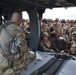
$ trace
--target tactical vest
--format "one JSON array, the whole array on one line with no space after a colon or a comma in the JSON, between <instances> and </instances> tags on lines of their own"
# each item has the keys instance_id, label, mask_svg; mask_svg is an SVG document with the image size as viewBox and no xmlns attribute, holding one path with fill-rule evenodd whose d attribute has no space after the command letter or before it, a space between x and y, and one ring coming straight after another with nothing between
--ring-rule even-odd
<instances>
[{"instance_id":1,"label":"tactical vest","mask_svg":"<svg viewBox=\"0 0 76 75\"><path fill-rule=\"evenodd\" d=\"M1 35L3 30L8 36L7 37L9 36L10 37L8 45L6 44L8 43L3 43L2 41L0 46L1 46L3 56L8 60L9 66L10 68L12 63L9 61L10 57L12 61L14 59L14 55L17 59L18 58L20 57L19 53L20 53L19 47L20 43L20 40L16 38L11 36L11 34L7 31L6 27L9 25L13 24L17 25L13 22L9 22L0 27L0 29ZM6 48L3 47L7 46L6 47ZM4 38L4 40L5 40L5 39ZM6 49L7 48L9 49Z\"/></svg>"},{"instance_id":2,"label":"tactical vest","mask_svg":"<svg viewBox=\"0 0 76 75\"><path fill-rule=\"evenodd\" d=\"M7 27L5 27L5 29L3 28L4 29L4 32L6 32L4 33L5 36L5 33L8 34L6 35L5 38L3 38L3 39L1 38L0 39L2 39L2 42L5 43L5 46L10 47L8 49L6 48L4 52L6 51L6 49L7 49L7 52L6 53L3 53L3 56L7 59L8 65L7 66L8 68L12 68L14 70L14 72L22 69L22 68L25 68L27 64L27 65L35 59L36 56L35 56L35 54L32 54L29 51L28 47L24 43L26 42L22 39L23 37L20 36L22 34L18 35L21 32L22 33L24 32L22 30L20 30L20 27L19 27L17 32L19 33L17 35L16 37L11 37L11 36L13 33L12 32L13 32L13 29L12 28L9 29L10 26L15 26L16 29L17 26L13 24L13 25L11 25ZM20 44L22 42L21 39L23 40L23 43L22 44L24 44L24 45L22 45ZM6 66L2 66L2 68L6 68ZM6 40L7 37L9 36L9 38ZM3 31L0 32L2 33ZM10 32L12 33L10 34ZM20 37L18 38L18 36ZM4 46L2 48L4 48ZM25 48L27 48L27 50ZM19 31L20 30L20 32ZM7 35L9 35L7 36ZM7 40L9 40L7 41ZM2 46L2 44L1 45ZM7 44L9 44L7 45ZM23 50L25 50L23 51ZM8 53L6 54L6 53ZM9 75L7 74L7 75ZM12 32L11 32L12 31ZM7 37L6 37L7 36ZM17 37L17 38L16 37ZM20 38L21 37L21 38ZM3 40L4 39L4 40ZM1 40L0 41L1 41ZM4 49L3 49L4 50ZM15 75L15 74L14 75Z\"/></svg>"}]
</instances>

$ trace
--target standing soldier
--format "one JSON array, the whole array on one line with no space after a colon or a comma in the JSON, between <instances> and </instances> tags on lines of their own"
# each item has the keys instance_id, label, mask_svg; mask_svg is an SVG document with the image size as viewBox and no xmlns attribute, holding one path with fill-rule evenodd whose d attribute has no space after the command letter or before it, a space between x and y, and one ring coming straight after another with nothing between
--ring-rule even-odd
<instances>
[{"instance_id":1,"label":"standing soldier","mask_svg":"<svg viewBox=\"0 0 76 75\"><path fill-rule=\"evenodd\" d=\"M59 35L59 21L57 20L55 20L53 24L53 27L57 35Z\"/></svg>"},{"instance_id":2,"label":"standing soldier","mask_svg":"<svg viewBox=\"0 0 76 75\"><path fill-rule=\"evenodd\" d=\"M22 17L21 13L15 12L14 12L12 16L11 21L12 22L8 23L10 25L8 25L4 28L2 29L0 37L1 47L2 50L1 53L3 57L3 60L0 60L0 73L2 73L4 75L14 75L18 72L24 68L25 68L26 64L27 65L34 60L35 56L35 54L31 54L28 47L27 46L25 39L25 35L21 27L20 26L20 25L22 21ZM14 40L14 44L13 42Z\"/></svg>"},{"instance_id":3,"label":"standing soldier","mask_svg":"<svg viewBox=\"0 0 76 75\"><path fill-rule=\"evenodd\" d=\"M47 24L47 20L45 19L43 19L41 23L41 34L43 34L45 32L49 33L49 28Z\"/></svg>"},{"instance_id":4,"label":"standing soldier","mask_svg":"<svg viewBox=\"0 0 76 75\"><path fill-rule=\"evenodd\" d=\"M49 28L53 26L53 20L51 19L47 19L47 24Z\"/></svg>"}]
</instances>

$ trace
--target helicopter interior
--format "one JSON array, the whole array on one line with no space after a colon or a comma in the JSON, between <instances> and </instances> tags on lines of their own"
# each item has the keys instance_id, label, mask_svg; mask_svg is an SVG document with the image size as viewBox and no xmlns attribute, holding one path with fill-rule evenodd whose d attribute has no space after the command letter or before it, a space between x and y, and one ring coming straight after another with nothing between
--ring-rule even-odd
<instances>
[{"instance_id":1,"label":"helicopter interior","mask_svg":"<svg viewBox=\"0 0 76 75\"><path fill-rule=\"evenodd\" d=\"M72 7L76 6L76 1L74 0L0 0L0 24L2 24L2 16L3 16L5 21L8 20L10 20L11 14L15 11L20 11L18 12L27 11L28 15L29 13L30 24L30 28L31 32L30 37L30 42L29 47L35 50L39 49L38 48L38 44L40 39L41 34L40 33L40 25L41 27L40 23L42 18L42 14L44 13L46 8L48 8L53 9L51 8L66 7L64 8ZM47 71L46 72L46 73L44 73L42 74L43 71L41 72L38 70L39 68L49 61L49 59L51 64L52 59L51 61L50 59L53 57L55 57L51 55L54 55L47 52L46 53L37 51L36 55L37 54L36 60L34 60L31 64L27 66L27 70L22 72L21 75L75 75L76 73L76 67L73 67L76 65L76 61L74 61L70 60L70 62L68 62L69 60L67 60L61 68L56 74L53 74L54 72L52 74L46 74L48 72L49 73L49 71L46 70L47 69L43 69ZM59 67L63 62L61 59L59 59L58 63L60 63ZM41 68L41 69L47 67L52 65L49 65L45 64L47 65ZM33 72L35 71L35 73L34 74L30 74L33 73ZM55 69L55 73L57 70L58 69ZM53 67L57 67L54 65L53 65ZM69 72L66 71L68 70ZM72 70L71 72L69 71ZM52 62L54 63L54 61ZM71 69L70 67L71 65ZM40 72L41 74L39 74ZM56 64L57 66L57 63ZM50 71L50 68L49 69Z\"/></svg>"}]
</instances>

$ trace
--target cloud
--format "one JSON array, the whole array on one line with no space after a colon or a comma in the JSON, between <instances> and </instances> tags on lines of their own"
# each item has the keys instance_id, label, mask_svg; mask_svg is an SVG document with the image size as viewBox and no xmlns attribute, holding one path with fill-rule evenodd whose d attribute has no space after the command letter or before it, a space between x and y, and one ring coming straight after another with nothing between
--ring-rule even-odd
<instances>
[{"instance_id":1,"label":"cloud","mask_svg":"<svg viewBox=\"0 0 76 75\"><path fill-rule=\"evenodd\" d=\"M66 8L68 9L62 8L53 8L52 10L50 9L46 9L45 13L43 14L43 18L48 18L46 19L50 18L53 19L57 18L62 19L76 19L76 10L75 12L76 7L72 7L70 8Z\"/></svg>"},{"instance_id":2,"label":"cloud","mask_svg":"<svg viewBox=\"0 0 76 75\"><path fill-rule=\"evenodd\" d=\"M76 10L75 12L76 8L76 7L70 7L66 9L64 8L53 8L52 10L50 9L46 9L45 13L44 13L42 18L51 19L49 18L53 19L57 18L62 19L76 19ZM27 12L23 12L23 18L25 19L29 19L28 13Z\"/></svg>"},{"instance_id":3,"label":"cloud","mask_svg":"<svg viewBox=\"0 0 76 75\"><path fill-rule=\"evenodd\" d=\"M23 17L23 19L29 19L29 16L27 12L25 10L23 13L22 11Z\"/></svg>"}]
</instances>

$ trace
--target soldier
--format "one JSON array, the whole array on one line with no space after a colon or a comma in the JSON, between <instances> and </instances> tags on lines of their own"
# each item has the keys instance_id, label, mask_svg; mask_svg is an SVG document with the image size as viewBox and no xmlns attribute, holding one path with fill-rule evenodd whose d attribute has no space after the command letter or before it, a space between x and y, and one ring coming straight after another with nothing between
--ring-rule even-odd
<instances>
[{"instance_id":1,"label":"soldier","mask_svg":"<svg viewBox=\"0 0 76 75\"><path fill-rule=\"evenodd\" d=\"M47 24L49 28L53 26L53 20L51 19L47 19Z\"/></svg>"},{"instance_id":2,"label":"soldier","mask_svg":"<svg viewBox=\"0 0 76 75\"><path fill-rule=\"evenodd\" d=\"M21 70L25 68L26 64L27 65L34 60L35 56L35 54L31 54L28 47L27 46L25 39L25 35L21 27L20 26L20 25L22 21L22 17L21 13L15 12L14 12L11 19L11 23L2 30L1 33L0 37L1 47L2 51L1 49L1 54L3 57L2 61L1 59L0 62L0 73L2 73L4 75L14 75ZM17 45L17 49L13 50L15 49L11 47L12 48L9 48L11 43L13 42L10 43L10 40L13 39L14 37L14 43L16 41L16 43L15 43L11 46L15 46L13 45L15 44L16 47Z\"/></svg>"},{"instance_id":3,"label":"soldier","mask_svg":"<svg viewBox=\"0 0 76 75\"><path fill-rule=\"evenodd\" d=\"M53 27L57 35L60 35L58 34L59 30L59 24L58 20L55 20L53 24Z\"/></svg>"},{"instance_id":4,"label":"soldier","mask_svg":"<svg viewBox=\"0 0 76 75\"><path fill-rule=\"evenodd\" d=\"M49 27L47 25L47 20L45 19L43 19L41 23L42 23L41 26L41 33L43 34L45 32L49 33Z\"/></svg>"},{"instance_id":5,"label":"soldier","mask_svg":"<svg viewBox=\"0 0 76 75\"><path fill-rule=\"evenodd\" d=\"M72 34L72 38L70 51L72 55L76 55L76 32L73 32Z\"/></svg>"},{"instance_id":6,"label":"soldier","mask_svg":"<svg viewBox=\"0 0 76 75\"><path fill-rule=\"evenodd\" d=\"M49 34L46 32L44 32L41 39L39 46L41 51L51 52L55 52L57 50L55 46L55 45L51 39L50 41Z\"/></svg>"}]
</instances>

